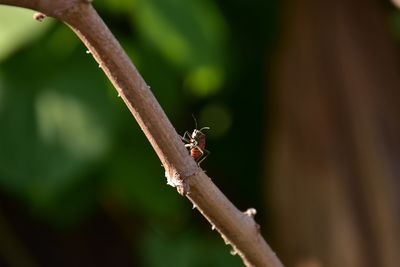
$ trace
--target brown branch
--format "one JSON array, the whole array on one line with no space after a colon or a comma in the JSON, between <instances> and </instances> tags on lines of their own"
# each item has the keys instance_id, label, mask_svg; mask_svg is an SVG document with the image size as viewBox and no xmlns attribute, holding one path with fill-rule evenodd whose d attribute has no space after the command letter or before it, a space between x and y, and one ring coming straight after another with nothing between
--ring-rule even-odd
<instances>
[{"instance_id":1,"label":"brown branch","mask_svg":"<svg viewBox=\"0 0 400 267\"><path fill-rule=\"evenodd\" d=\"M239 211L212 182L210 178L202 171L188 154L179 136L145 82L119 44L92 6L89 1L79 0L0 0L0 4L5 4L30 8L59 19L71 27L88 48L110 80L137 121L159 157L165 169L165 173L169 184L176 187L180 193L187 196L193 204L222 236L226 243L231 244L235 252L239 254L246 266L258 266L275 267L282 266L279 260L259 233L259 227L253 219L254 212L250 211L244 213Z\"/></svg>"}]
</instances>

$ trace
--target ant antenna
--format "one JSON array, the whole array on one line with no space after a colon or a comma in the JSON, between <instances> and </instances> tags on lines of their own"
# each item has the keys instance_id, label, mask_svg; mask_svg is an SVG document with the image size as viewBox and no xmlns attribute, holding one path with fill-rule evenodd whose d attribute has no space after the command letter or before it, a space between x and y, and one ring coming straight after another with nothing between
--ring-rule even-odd
<instances>
[{"instance_id":1,"label":"ant antenna","mask_svg":"<svg viewBox=\"0 0 400 267\"><path fill-rule=\"evenodd\" d=\"M195 129L197 129L197 121L194 115L195 114L192 114L193 120L194 118L195 125Z\"/></svg>"},{"instance_id":2,"label":"ant antenna","mask_svg":"<svg viewBox=\"0 0 400 267\"><path fill-rule=\"evenodd\" d=\"M193 120L194 118L195 125L195 129L197 129L198 125L197 126L197 121L194 115L192 113ZM211 128L209 127L202 127L203 128L199 129L200 133L202 130L208 130Z\"/></svg>"}]
</instances>

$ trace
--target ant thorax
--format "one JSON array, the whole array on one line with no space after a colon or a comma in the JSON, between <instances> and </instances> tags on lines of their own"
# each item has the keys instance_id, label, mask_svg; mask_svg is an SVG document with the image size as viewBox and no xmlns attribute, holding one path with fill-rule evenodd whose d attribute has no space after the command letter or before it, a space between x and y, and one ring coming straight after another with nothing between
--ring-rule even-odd
<instances>
[{"instance_id":1,"label":"ant thorax","mask_svg":"<svg viewBox=\"0 0 400 267\"><path fill-rule=\"evenodd\" d=\"M195 129L194 129L192 133L192 134L191 138L194 139L196 139L200 132L200 134L202 134L199 130Z\"/></svg>"},{"instance_id":2,"label":"ant thorax","mask_svg":"<svg viewBox=\"0 0 400 267\"><path fill-rule=\"evenodd\" d=\"M204 129L208 130L210 128L208 127L204 127L200 129L201 130L195 129L193 131L191 137L192 139L196 139L202 137L200 136L205 136L205 134L201 131Z\"/></svg>"}]
</instances>

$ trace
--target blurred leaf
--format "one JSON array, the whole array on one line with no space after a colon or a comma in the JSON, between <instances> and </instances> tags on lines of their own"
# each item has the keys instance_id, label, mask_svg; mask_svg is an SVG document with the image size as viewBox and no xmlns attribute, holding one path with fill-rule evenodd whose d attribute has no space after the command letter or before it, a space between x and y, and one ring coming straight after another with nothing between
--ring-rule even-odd
<instances>
[{"instance_id":1,"label":"blurred leaf","mask_svg":"<svg viewBox=\"0 0 400 267\"><path fill-rule=\"evenodd\" d=\"M118 149L118 154L111 160L106 187L108 194L114 195L120 201L128 206L137 213L145 214L145 217L153 217L160 218L172 216L179 211L182 204L180 197L173 188L166 185L166 180L164 176L164 171L158 159L154 154L149 144L142 144L139 142L134 142L137 144L130 145L125 144L129 150ZM134 148L134 151L130 150L129 148Z\"/></svg>"},{"instance_id":2,"label":"blurred leaf","mask_svg":"<svg viewBox=\"0 0 400 267\"><path fill-rule=\"evenodd\" d=\"M216 236L215 239L207 235L201 234L197 232L190 232L188 228L183 231L169 233L164 231L160 231L163 227L159 227L157 232L153 231L146 232L142 240L144 262L143 266L152 267L181 267L226 266L234 267L235 266L243 266L239 256L232 256L230 253L231 247L225 244L219 237L217 233L211 233Z\"/></svg>"},{"instance_id":3,"label":"blurred leaf","mask_svg":"<svg viewBox=\"0 0 400 267\"><path fill-rule=\"evenodd\" d=\"M0 61L4 60L8 56L41 35L43 33L48 30L53 21L52 19L46 18L42 23L36 22L32 17L35 11L19 8L0 5Z\"/></svg>"},{"instance_id":4,"label":"blurred leaf","mask_svg":"<svg viewBox=\"0 0 400 267\"><path fill-rule=\"evenodd\" d=\"M40 43L41 47L46 53L42 56L49 57L55 57L61 62L64 60L68 61L68 57L79 47L82 47L81 41L77 37L66 25L59 24L54 30L47 34L45 42ZM83 57L83 54L79 55ZM61 71L61 69L58 70Z\"/></svg>"},{"instance_id":5,"label":"blurred leaf","mask_svg":"<svg viewBox=\"0 0 400 267\"><path fill-rule=\"evenodd\" d=\"M162 106L167 114L172 114L176 117L182 113L182 109L184 105L183 101L178 101L182 98L180 82L180 73L172 68L170 64L161 56L152 49L141 42L139 42L136 48L138 52L136 59L139 62L138 67L142 75Z\"/></svg>"},{"instance_id":6,"label":"blurred leaf","mask_svg":"<svg viewBox=\"0 0 400 267\"><path fill-rule=\"evenodd\" d=\"M220 89L223 83L224 75L222 69L216 66L210 65L206 65L204 66L199 66L190 71L187 75L185 82L185 87L192 91L195 95L202 96L206 96L216 92Z\"/></svg>"},{"instance_id":7,"label":"blurred leaf","mask_svg":"<svg viewBox=\"0 0 400 267\"><path fill-rule=\"evenodd\" d=\"M94 4L96 8L103 9L109 12L118 14L130 12L137 2L137 0L117 0L119 1L111 0L104 0L102 1L95 1Z\"/></svg>"},{"instance_id":8,"label":"blurred leaf","mask_svg":"<svg viewBox=\"0 0 400 267\"><path fill-rule=\"evenodd\" d=\"M5 89L3 80L4 78L2 73L0 69L0 114L2 111L2 107L3 109L4 102L3 97L4 99L4 91Z\"/></svg>"},{"instance_id":9,"label":"blurred leaf","mask_svg":"<svg viewBox=\"0 0 400 267\"><path fill-rule=\"evenodd\" d=\"M388 18L388 27L391 32L391 33L398 41L400 38L400 13L398 9L396 9L389 13Z\"/></svg>"},{"instance_id":10,"label":"blurred leaf","mask_svg":"<svg viewBox=\"0 0 400 267\"><path fill-rule=\"evenodd\" d=\"M94 163L102 157L110 147L113 128L113 116L111 110L113 104L110 99L104 83L105 79L95 64L88 59L82 48L79 57L73 56L61 62L52 57L43 57L34 50L23 53L3 65L3 104L0 113L0 182L2 187L26 199L39 212L58 211L59 215L67 216L66 211L74 213L85 207L86 203L77 204L73 201L76 196L65 194L77 186L82 186L89 177L81 175ZM63 198L64 209L60 210L60 198ZM21 62L25 62L26 67L21 68ZM58 66L59 72L54 70L54 65ZM83 187L84 191L90 189ZM69 202L64 198L70 198Z\"/></svg>"},{"instance_id":11,"label":"blurred leaf","mask_svg":"<svg viewBox=\"0 0 400 267\"><path fill-rule=\"evenodd\" d=\"M35 103L38 137L48 146L59 146L69 154L78 159L91 159L103 153L108 146L109 141L105 130L103 124L100 124L93 111L75 96L61 94L55 90L48 89L41 92L36 96Z\"/></svg>"},{"instance_id":12,"label":"blurred leaf","mask_svg":"<svg viewBox=\"0 0 400 267\"><path fill-rule=\"evenodd\" d=\"M135 21L139 30L140 36L148 43L155 48L170 62L182 70L185 76L188 75L186 85L191 87L194 91L199 91L198 95L203 96L220 89L225 78L222 69L225 59L225 43L227 34L227 30L224 19L212 1L204 1L196 0L192 1L176 0L138 0L138 4L135 7L136 12Z\"/></svg>"},{"instance_id":13,"label":"blurred leaf","mask_svg":"<svg viewBox=\"0 0 400 267\"><path fill-rule=\"evenodd\" d=\"M201 111L199 120L202 125L210 127L210 130L207 132L207 136L214 138L221 137L226 134L229 130L232 124L232 116L230 112L225 105L217 103L213 103L205 106ZM207 122L207 125L204 124Z\"/></svg>"}]
</instances>

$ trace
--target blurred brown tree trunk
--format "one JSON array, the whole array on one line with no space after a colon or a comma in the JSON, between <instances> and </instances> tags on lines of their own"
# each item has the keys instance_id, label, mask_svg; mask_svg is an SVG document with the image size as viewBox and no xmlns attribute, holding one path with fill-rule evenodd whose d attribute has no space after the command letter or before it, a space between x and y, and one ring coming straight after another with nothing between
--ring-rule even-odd
<instances>
[{"instance_id":1,"label":"blurred brown tree trunk","mask_svg":"<svg viewBox=\"0 0 400 267\"><path fill-rule=\"evenodd\" d=\"M307 0L303 1L288 1L284 20L285 26L281 49L276 61L274 77L274 118L272 141L267 151L270 156L269 182L267 189L268 201L272 203L272 215L275 220L276 250L286 266L368 267L400 267L400 71L397 51L387 31L387 20L381 6L374 0L339 0L335 1Z\"/></svg>"}]
</instances>

